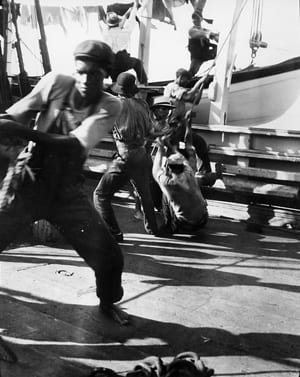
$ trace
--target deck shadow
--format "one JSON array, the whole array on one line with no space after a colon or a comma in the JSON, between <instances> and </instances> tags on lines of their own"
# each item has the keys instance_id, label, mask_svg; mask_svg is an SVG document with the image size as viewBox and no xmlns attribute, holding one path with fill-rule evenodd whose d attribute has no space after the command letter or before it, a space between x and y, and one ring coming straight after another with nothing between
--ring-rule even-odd
<instances>
[{"instance_id":1,"label":"deck shadow","mask_svg":"<svg viewBox=\"0 0 300 377\"><path fill-rule=\"evenodd\" d=\"M214 367L213 362L213 357L224 356L250 356L281 364L288 368L300 369L300 364L298 360L300 353L300 337L292 334L262 332L258 333L251 332L239 334L235 334L220 328L202 326L198 327L188 327L178 323L162 322L139 316L131 316L132 324L127 327L121 327L100 317L96 318L96 308L78 305L65 304L49 300L45 301L42 305L36 303L38 297L16 291L5 290L6 297L2 297L1 306L4 310L1 315L1 322L4 333L21 362L26 364L29 351L42 355L49 355L55 360L56 358L68 360L71 364L84 363L91 359L100 365L102 361L119 360L126 362L136 362L146 356L155 355L162 357L172 357L181 352L191 350L204 357L211 357L210 367ZM36 300L32 303L19 300L17 296ZM145 342L151 338L152 342Z\"/></svg>"}]
</instances>

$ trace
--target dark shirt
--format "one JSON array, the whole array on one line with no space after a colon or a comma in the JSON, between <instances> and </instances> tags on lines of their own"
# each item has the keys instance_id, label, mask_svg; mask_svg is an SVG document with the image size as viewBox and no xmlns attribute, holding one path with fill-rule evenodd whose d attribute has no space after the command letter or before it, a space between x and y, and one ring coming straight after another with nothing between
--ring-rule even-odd
<instances>
[{"instance_id":1,"label":"dark shirt","mask_svg":"<svg viewBox=\"0 0 300 377\"><path fill-rule=\"evenodd\" d=\"M202 164L200 168L199 167L199 172L204 173L202 174L211 172L210 157L209 159L208 147L206 142L203 137L194 132L193 131L192 138L192 145L194 146L196 154L202 162ZM182 142L184 141L185 133L185 126L183 125L179 125L174 132L172 136L170 141L172 145L176 145L178 146L180 141Z\"/></svg>"},{"instance_id":2,"label":"dark shirt","mask_svg":"<svg viewBox=\"0 0 300 377\"><path fill-rule=\"evenodd\" d=\"M152 123L150 118L150 114L147 103L144 100L133 97L129 98L121 97L122 103L122 110L120 115L114 126L113 135L118 145L119 141L120 142L127 145L129 148L143 146L145 142L146 137L151 133L152 127Z\"/></svg>"}]
</instances>

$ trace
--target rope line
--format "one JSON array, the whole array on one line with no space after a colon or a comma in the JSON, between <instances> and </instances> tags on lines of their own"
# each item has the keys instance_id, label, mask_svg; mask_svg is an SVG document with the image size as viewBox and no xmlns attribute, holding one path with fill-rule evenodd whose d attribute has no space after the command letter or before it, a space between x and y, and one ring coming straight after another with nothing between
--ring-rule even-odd
<instances>
[{"instance_id":1,"label":"rope line","mask_svg":"<svg viewBox=\"0 0 300 377\"><path fill-rule=\"evenodd\" d=\"M212 69L213 69L220 54L224 48L225 44L231 35L234 28L238 22L245 7L248 1L249 0L244 0L244 2L235 20L225 38L220 48L218 48L217 53L217 54L210 67L206 69L202 77L205 77L205 79L208 77ZM204 81L200 87L198 93L195 97L192 104L191 109L191 114L195 106L201 98L202 94L204 88L205 80Z\"/></svg>"}]
</instances>

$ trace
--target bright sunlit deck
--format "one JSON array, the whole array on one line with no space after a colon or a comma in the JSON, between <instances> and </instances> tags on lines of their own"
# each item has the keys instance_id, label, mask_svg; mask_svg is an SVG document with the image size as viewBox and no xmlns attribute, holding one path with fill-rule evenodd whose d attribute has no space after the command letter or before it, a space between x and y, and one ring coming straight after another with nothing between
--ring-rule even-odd
<instances>
[{"instance_id":1,"label":"bright sunlit deck","mask_svg":"<svg viewBox=\"0 0 300 377\"><path fill-rule=\"evenodd\" d=\"M122 327L98 315L93 273L69 246L16 245L1 254L1 334L6 343L18 357L18 363L0 362L1 377L88 376L92 367L106 366L124 374L146 356L157 355L167 361L180 352L189 350L197 352L210 368L214 368L216 376L243 376L298 377L300 368L300 314L299 299L300 271L299 256L300 250L299 233L266 228L261 234L247 232L244 224L219 217L211 218L206 229L197 237L177 236L169 239L157 238L144 234L142 223L133 219L131 204L123 200L115 205L122 228L125 232L125 241L122 245L125 257L124 285L125 295L120 306L131 315L132 325ZM5 351L1 348L1 356L5 356Z\"/></svg>"}]
</instances>

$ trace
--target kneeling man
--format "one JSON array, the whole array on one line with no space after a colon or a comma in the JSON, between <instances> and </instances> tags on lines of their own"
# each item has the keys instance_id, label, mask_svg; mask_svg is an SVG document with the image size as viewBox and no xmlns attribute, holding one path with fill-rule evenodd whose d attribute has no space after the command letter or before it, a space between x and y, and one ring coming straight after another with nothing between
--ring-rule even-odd
<instances>
[{"instance_id":1,"label":"kneeling man","mask_svg":"<svg viewBox=\"0 0 300 377\"><path fill-rule=\"evenodd\" d=\"M193 171L185 157L181 153L177 152L172 154L167 157L165 144L160 140L159 148L154 160L152 173L155 179L159 185L163 193L163 217L164 223L162 230L168 233L185 232L196 232L205 225L208 219L207 204L203 196Z\"/></svg>"}]
</instances>

